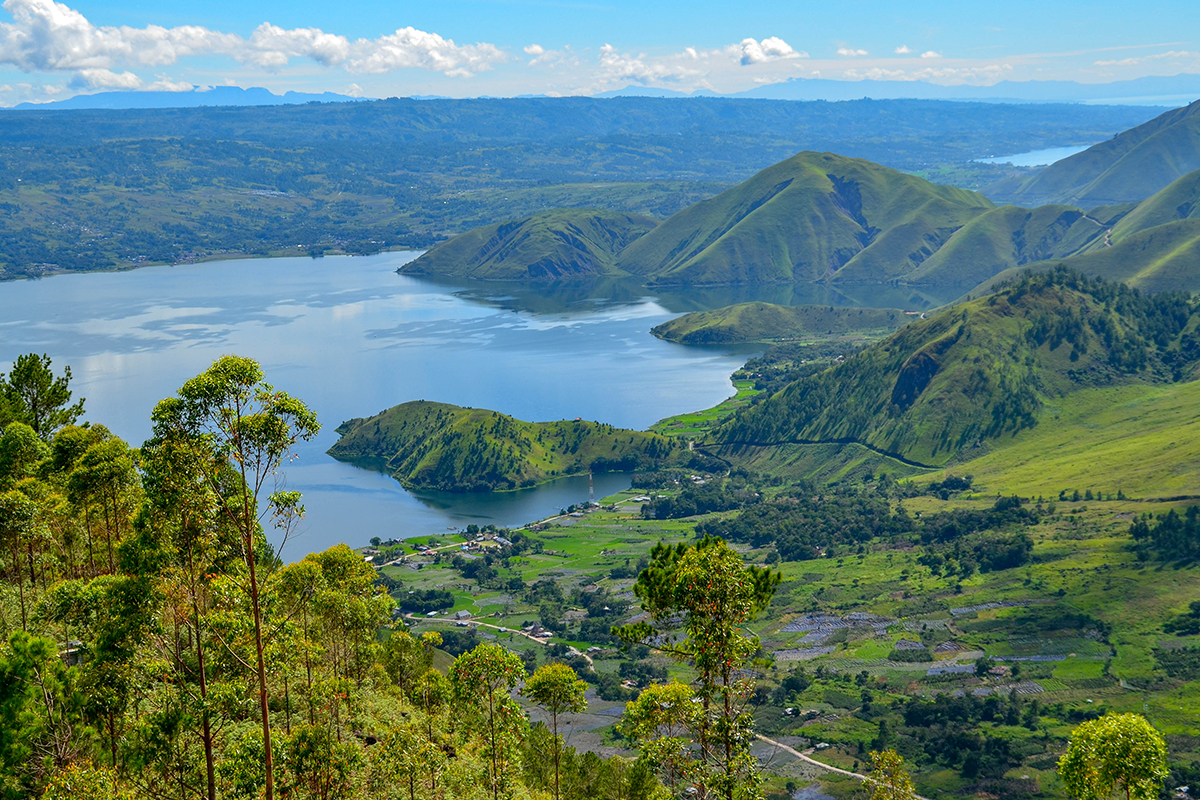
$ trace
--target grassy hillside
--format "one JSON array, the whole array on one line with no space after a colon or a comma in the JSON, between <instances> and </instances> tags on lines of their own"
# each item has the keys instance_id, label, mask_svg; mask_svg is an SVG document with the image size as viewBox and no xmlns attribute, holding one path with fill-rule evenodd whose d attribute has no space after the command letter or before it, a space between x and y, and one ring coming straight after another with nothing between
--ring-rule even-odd
<instances>
[{"instance_id":1,"label":"grassy hillside","mask_svg":"<svg viewBox=\"0 0 1200 800\"><path fill-rule=\"evenodd\" d=\"M615 256L623 248L655 227L658 221L642 215L590 209L559 209L541 213L519 221L510 221L479 227L444 242L402 268L405 273L499 280L538 279L607 275L615 272Z\"/></svg>"},{"instance_id":2,"label":"grassy hillside","mask_svg":"<svg viewBox=\"0 0 1200 800\"><path fill-rule=\"evenodd\" d=\"M623 270L662 283L712 284L830 279L857 282L880 282L903 277L927 258L966 222L993 207L989 200L973 192L942 186L865 161L826 153L805 152L772 166L720 195L683 210L622 252L616 264Z\"/></svg>"},{"instance_id":3,"label":"grassy hillside","mask_svg":"<svg viewBox=\"0 0 1200 800\"><path fill-rule=\"evenodd\" d=\"M405 487L458 491L508 490L529 487L553 478L593 471L630 471L661 463L687 460L687 449L682 443L656 434L615 428L609 425L578 420L536 423L525 422L493 411L416 400L396 406L369 418L348 420L337 429L342 438L327 451L335 458L386 470Z\"/></svg>"},{"instance_id":4,"label":"grassy hillside","mask_svg":"<svg viewBox=\"0 0 1200 800\"><path fill-rule=\"evenodd\" d=\"M837 308L830 306L783 306L759 301L734 305L710 311L689 313L655 327L650 333L664 340L687 344L719 344L772 342L854 334L864 337L889 333L915 318L898 309Z\"/></svg>"},{"instance_id":5,"label":"grassy hillside","mask_svg":"<svg viewBox=\"0 0 1200 800\"><path fill-rule=\"evenodd\" d=\"M970 472L980 492L1053 496L1064 490L1090 490L1115 495L1120 491L1133 498L1156 499L1195 495L1200 488L1196 475L1200 467L1200 381L1160 386L1135 385L1081 390L1061 399L1048 401L1041 414L1042 424L1018 434L1008 446L975 459L955 469L956 473Z\"/></svg>"},{"instance_id":6,"label":"grassy hillside","mask_svg":"<svg viewBox=\"0 0 1200 800\"><path fill-rule=\"evenodd\" d=\"M990 210L969 222L906 278L915 285L930 283L942 285L972 286L1015 266L1073 254L1094 241L1104 239L1106 217L1099 219L1071 206L1049 205L1029 210L1010 205Z\"/></svg>"},{"instance_id":7,"label":"grassy hillside","mask_svg":"<svg viewBox=\"0 0 1200 800\"><path fill-rule=\"evenodd\" d=\"M1017 184L1002 182L984 189L990 198L1029 206L1047 203L1068 203L1087 207L1139 201L1149 197L1184 175L1200 168L1200 100L1186 107L1169 111L1150 121L1119 134L1080 153L1051 165L1035 175Z\"/></svg>"},{"instance_id":8,"label":"grassy hillside","mask_svg":"<svg viewBox=\"0 0 1200 800\"><path fill-rule=\"evenodd\" d=\"M789 443L855 443L915 465L937 466L968 459L975 448L1001 446L1041 422L1045 403L1080 389L1136 383L1150 384L1191 378L1200 355L1195 308L1181 295L1142 296L1122 285L1089 279L1065 269L1026 279L993 295L954 307L928 319L913 323L887 339L818 374L799 379L715 431L713 441L726 446L766 446Z\"/></svg>"}]
</instances>

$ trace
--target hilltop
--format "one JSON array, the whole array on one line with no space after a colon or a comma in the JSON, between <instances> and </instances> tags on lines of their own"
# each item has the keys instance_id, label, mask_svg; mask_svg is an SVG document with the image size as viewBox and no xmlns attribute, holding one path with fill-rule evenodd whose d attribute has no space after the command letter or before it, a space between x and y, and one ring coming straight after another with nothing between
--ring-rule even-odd
<instances>
[{"instance_id":1,"label":"hilltop","mask_svg":"<svg viewBox=\"0 0 1200 800\"><path fill-rule=\"evenodd\" d=\"M881 335L895 330L914 318L899 309L836 308L831 306L785 306L762 302L751 302L738 304L710 311L688 313L652 328L651 333L659 338L683 344L722 344L772 342L853 334L862 336Z\"/></svg>"},{"instance_id":2,"label":"hilltop","mask_svg":"<svg viewBox=\"0 0 1200 800\"><path fill-rule=\"evenodd\" d=\"M1003 180L983 190L990 198L1023 205L1038 205L1048 203L1066 203L1088 207L1142 201L1184 175L1200 168L1200 100L1182 108L1174 109L1052 165L1024 180Z\"/></svg>"},{"instance_id":3,"label":"hilltop","mask_svg":"<svg viewBox=\"0 0 1200 800\"><path fill-rule=\"evenodd\" d=\"M1017 435L1040 424L1044 405L1083 389L1137 384L1152 385L1195 379L1200 350L1197 309L1185 295L1168 293L1147 297L1130 288L1062 270L1032 276L987 297L961 304L909 326L822 372L798 379L714 431L713 441L728 448L807 444L857 444L915 466L943 466L1009 444Z\"/></svg>"},{"instance_id":4,"label":"hilltop","mask_svg":"<svg viewBox=\"0 0 1200 800\"><path fill-rule=\"evenodd\" d=\"M903 278L968 221L994 207L990 200L974 192L940 185L866 161L827 153L803 152L764 170L730 190L685 209L619 254L618 268L658 283L713 284L833 280L877 282Z\"/></svg>"},{"instance_id":5,"label":"hilltop","mask_svg":"<svg viewBox=\"0 0 1200 800\"><path fill-rule=\"evenodd\" d=\"M516 221L508 221L476 228L435 247L400 269L402 273L499 280L540 279L605 275L614 274L616 253L657 226L657 221L643 215L593 209L556 209Z\"/></svg>"},{"instance_id":6,"label":"hilltop","mask_svg":"<svg viewBox=\"0 0 1200 800\"><path fill-rule=\"evenodd\" d=\"M861 159L807 152L781 162L713 198L691 205L656 227L647 216L588 210L548 211L520 221L482 227L453 238L405 268L404 272L484 279L549 279L590 276L635 277L657 286L754 285L818 281L841 286L903 285L947 297L986 291L1021 268L1044 270L1064 261L1080 271L1156 291L1200 289L1200 276L1192 267L1200 241L1200 170L1184 175L1141 203L1100 207L1087 211L1071 205L1052 204L1029 209L1011 205L996 206L978 193L942 186Z\"/></svg>"},{"instance_id":7,"label":"hilltop","mask_svg":"<svg viewBox=\"0 0 1200 800\"><path fill-rule=\"evenodd\" d=\"M335 458L387 471L407 489L432 489L448 491L493 491L530 487L550 479L594 471L631 471L669 462L686 461L689 455L683 443L657 434L616 428L610 425L580 420L530 423L497 412L426 401L414 401L395 406L372 417L348 420L336 429L342 437L327 452Z\"/></svg>"}]
</instances>

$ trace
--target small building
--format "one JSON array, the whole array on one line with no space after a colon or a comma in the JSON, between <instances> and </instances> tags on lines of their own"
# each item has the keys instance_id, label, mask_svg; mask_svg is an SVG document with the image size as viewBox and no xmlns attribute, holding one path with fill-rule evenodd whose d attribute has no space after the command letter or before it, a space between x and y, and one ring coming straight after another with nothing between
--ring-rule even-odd
<instances>
[{"instance_id":1,"label":"small building","mask_svg":"<svg viewBox=\"0 0 1200 800\"><path fill-rule=\"evenodd\" d=\"M455 612L454 617L455 620L464 620L469 619L472 615L471 611L463 610Z\"/></svg>"}]
</instances>

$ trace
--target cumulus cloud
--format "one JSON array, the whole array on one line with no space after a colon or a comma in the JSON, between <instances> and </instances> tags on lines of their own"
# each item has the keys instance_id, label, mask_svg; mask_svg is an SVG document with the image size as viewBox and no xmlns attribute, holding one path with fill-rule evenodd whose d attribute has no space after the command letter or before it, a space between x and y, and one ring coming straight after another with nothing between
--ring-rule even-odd
<instances>
[{"instance_id":1,"label":"cumulus cloud","mask_svg":"<svg viewBox=\"0 0 1200 800\"><path fill-rule=\"evenodd\" d=\"M131 72L116 73L107 69L99 68L88 68L77 71L69 83L71 88L84 89L130 90L140 88L143 82L138 76Z\"/></svg>"},{"instance_id":2,"label":"cumulus cloud","mask_svg":"<svg viewBox=\"0 0 1200 800\"><path fill-rule=\"evenodd\" d=\"M600 48L600 80L605 83L631 80L640 83L647 83L656 81L671 82L701 75L701 70L683 63L678 59L649 59L643 54L635 56L619 53L615 47L607 43Z\"/></svg>"},{"instance_id":3,"label":"cumulus cloud","mask_svg":"<svg viewBox=\"0 0 1200 800\"><path fill-rule=\"evenodd\" d=\"M563 65L564 63L573 64L578 62L569 45L560 50L548 49L536 43L522 48L527 55L534 56L528 62L528 66L545 65L555 67Z\"/></svg>"},{"instance_id":4,"label":"cumulus cloud","mask_svg":"<svg viewBox=\"0 0 1200 800\"><path fill-rule=\"evenodd\" d=\"M838 47L837 54L841 56L851 57L868 56L868 51L861 49L857 49L845 47Z\"/></svg>"},{"instance_id":5,"label":"cumulus cloud","mask_svg":"<svg viewBox=\"0 0 1200 800\"><path fill-rule=\"evenodd\" d=\"M912 52L907 45L902 45L894 49L895 54L900 55L908 54Z\"/></svg>"},{"instance_id":6,"label":"cumulus cloud","mask_svg":"<svg viewBox=\"0 0 1200 800\"><path fill-rule=\"evenodd\" d=\"M777 59L807 58L808 54L794 49L785 41L777 37L769 37L760 41L750 38L743 39L739 46L741 51L740 64L745 65L761 63ZM696 57L696 51L691 48L687 48L691 55Z\"/></svg>"},{"instance_id":7,"label":"cumulus cloud","mask_svg":"<svg viewBox=\"0 0 1200 800\"><path fill-rule=\"evenodd\" d=\"M922 53L920 57L923 59L932 59L941 58L942 54L935 51L930 50Z\"/></svg>"},{"instance_id":8,"label":"cumulus cloud","mask_svg":"<svg viewBox=\"0 0 1200 800\"><path fill-rule=\"evenodd\" d=\"M189 82L183 81L175 81L165 76L159 76L158 80L146 86L145 89L151 91L174 92L178 93L195 91L197 87Z\"/></svg>"},{"instance_id":9,"label":"cumulus cloud","mask_svg":"<svg viewBox=\"0 0 1200 800\"><path fill-rule=\"evenodd\" d=\"M383 73L402 68L419 68L455 76L468 76L484 71L508 58L497 46L485 43L460 45L437 34L408 27L378 38L353 40L315 28L284 29L264 22L247 38L198 26L165 27L154 25L141 28L93 25L82 13L54 0L4 0L3 7L14 20L0 24L0 62L28 72L74 71L73 84L101 88L129 88L142 83L133 73L115 71L121 67L172 65L185 56L221 55L266 69L280 69L296 58L308 59L325 66L340 66L353 73Z\"/></svg>"}]
</instances>

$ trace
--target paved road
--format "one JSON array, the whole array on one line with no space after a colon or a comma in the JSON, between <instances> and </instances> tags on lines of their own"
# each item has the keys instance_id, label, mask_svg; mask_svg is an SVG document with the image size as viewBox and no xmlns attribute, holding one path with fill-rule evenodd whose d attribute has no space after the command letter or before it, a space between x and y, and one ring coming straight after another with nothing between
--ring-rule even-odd
<instances>
[{"instance_id":1,"label":"paved road","mask_svg":"<svg viewBox=\"0 0 1200 800\"><path fill-rule=\"evenodd\" d=\"M788 753L809 764L824 770L836 773L857 779L867 783L876 783L875 779L870 776L842 769L820 762L789 746L760 734L755 734L757 739L774 746ZM929 800L915 793L911 796L916 800Z\"/></svg>"}]
</instances>

